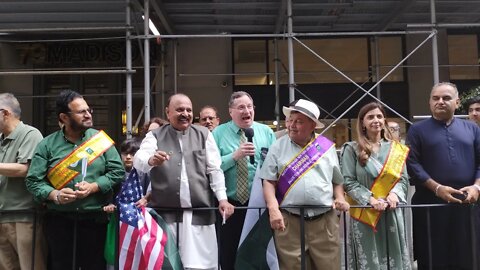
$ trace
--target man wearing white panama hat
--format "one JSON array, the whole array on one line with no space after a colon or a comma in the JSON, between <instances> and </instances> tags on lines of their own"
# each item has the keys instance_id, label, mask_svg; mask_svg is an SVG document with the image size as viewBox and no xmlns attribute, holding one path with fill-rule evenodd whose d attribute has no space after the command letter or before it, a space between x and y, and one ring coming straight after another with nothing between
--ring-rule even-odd
<instances>
[{"instance_id":1,"label":"man wearing white panama hat","mask_svg":"<svg viewBox=\"0 0 480 270\"><path fill-rule=\"evenodd\" d=\"M301 223L303 218L305 233L305 246L312 269L340 269L340 261L339 221L333 209L344 211L349 210L349 204L345 201L343 189L343 180L334 144L326 138L315 134L315 128L321 128L325 126L317 119L320 115L318 107L315 103L303 99L299 100L288 107L283 107L283 113L289 119L288 136L281 137L270 148L260 173L260 177L264 180L263 186L264 194L270 217L270 225L274 231L275 243L279 261L280 269L299 269L301 260L300 244L301 238L299 234ZM319 206L301 210L292 206Z\"/></svg>"}]
</instances>

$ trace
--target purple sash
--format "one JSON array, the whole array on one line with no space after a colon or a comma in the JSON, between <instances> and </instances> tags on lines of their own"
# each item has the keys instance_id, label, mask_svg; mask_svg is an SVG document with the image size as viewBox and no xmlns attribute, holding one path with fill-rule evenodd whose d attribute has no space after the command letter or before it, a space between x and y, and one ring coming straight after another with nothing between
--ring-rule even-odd
<instances>
[{"instance_id":1,"label":"purple sash","mask_svg":"<svg viewBox=\"0 0 480 270\"><path fill-rule=\"evenodd\" d=\"M311 142L288 164L281 173L277 185L277 190L276 194L278 202L281 203L291 187L311 168L315 165L315 164L327 150L329 150L334 143L322 136L318 136L315 140Z\"/></svg>"}]
</instances>

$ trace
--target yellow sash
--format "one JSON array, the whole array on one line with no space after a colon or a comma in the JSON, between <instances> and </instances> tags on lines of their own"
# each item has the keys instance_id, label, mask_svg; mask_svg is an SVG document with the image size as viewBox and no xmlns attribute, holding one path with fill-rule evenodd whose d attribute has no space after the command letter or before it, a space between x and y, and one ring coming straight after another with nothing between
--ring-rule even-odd
<instances>
[{"instance_id":1,"label":"yellow sash","mask_svg":"<svg viewBox=\"0 0 480 270\"><path fill-rule=\"evenodd\" d=\"M61 189L79 174L81 170L76 169L77 165L83 163L80 161L84 158L88 159L88 164L90 164L98 157L110 148L114 143L112 139L103 131L99 131L99 132L83 143L50 170L47 175L50 182L56 189Z\"/></svg>"},{"instance_id":2,"label":"yellow sash","mask_svg":"<svg viewBox=\"0 0 480 270\"><path fill-rule=\"evenodd\" d=\"M370 190L371 190L375 199L386 198L391 190L399 180L400 180L407 156L408 156L409 148L404 145L394 141L392 141L389 153L380 173L374 181ZM349 212L352 218L372 227L372 229L376 231L376 226L381 215L381 212L371 208L350 208ZM357 205L359 204L347 195L347 201L352 205Z\"/></svg>"}]
</instances>

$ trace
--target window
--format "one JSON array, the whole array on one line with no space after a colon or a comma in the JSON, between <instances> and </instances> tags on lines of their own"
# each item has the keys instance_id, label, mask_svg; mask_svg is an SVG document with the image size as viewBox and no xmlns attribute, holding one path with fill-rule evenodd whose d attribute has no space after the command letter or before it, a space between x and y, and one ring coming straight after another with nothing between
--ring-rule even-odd
<instances>
[{"instance_id":1,"label":"window","mask_svg":"<svg viewBox=\"0 0 480 270\"><path fill-rule=\"evenodd\" d=\"M448 35L448 46L449 64L457 66L449 66L450 80L463 80L480 79L479 73L478 60L479 62L478 54L478 50L477 35Z\"/></svg>"},{"instance_id":2,"label":"window","mask_svg":"<svg viewBox=\"0 0 480 270\"><path fill-rule=\"evenodd\" d=\"M234 72L242 75L235 75L235 85L267 85L266 62L266 40L238 40L234 42Z\"/></svg>"},{"instance_id":3,"label":"window","mask_svg":"<svg viewBox=\"0 0 480 270\"><path fill-rule=\"evenodd\" d=\"M335 39L314 39L302 40L303 43L350 78L357 82L363 82L368 81L368 47L366 38L339 38ZM293 44L294 55L295 83L300 84L325 83L344 83L349 81L296 41ZM284 84L288 83L288 53L286 40L280 40L278 46L278 55L281 62L280 74L280 83ZM274 45L272 40L269 44L269 59L273 59L269 62L269 72L274 74Z\"/></svg>"},{"instance_id":4,"label":"window","mask_svg":"<svg viewBox=\"0 0 480 270\"><path fill-rule=\"evenodd\" d=\"M372 79L375 83L376 82L389 72L396 65L403 59L402 46L402 37L378 37L379 65L379 78L376 78L376 70L377 66L376 59L376 52L375 43L373 40L371 47ZM386 78L382 81L388 82L387 81L404 81L403 68L399 67Z\"/></svg>"}]
</instances>

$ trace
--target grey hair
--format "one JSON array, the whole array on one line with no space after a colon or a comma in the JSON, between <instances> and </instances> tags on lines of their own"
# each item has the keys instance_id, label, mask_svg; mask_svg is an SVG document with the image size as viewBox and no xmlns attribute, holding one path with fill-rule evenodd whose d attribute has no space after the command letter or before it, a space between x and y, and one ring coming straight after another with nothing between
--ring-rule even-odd
<instances>
[{"instance_id":1,"label":"grey hair","mask_svg":"<svg viewBox=\"0 0 480 270\"><path fill-rule=\"evenodd\" d=\"M253 104L253 99L250 94L244 91L235 91L237 92L233 92L231 96L228 104L231 108L235 101L235 99L239 98L243 96L248 96L248 97L252 102Z\"/></svg>"},{"instance_id":2,"label":"grey hair","mask_svg":"<svg viewBox=\"0 0 480 270\"><path fill-rule=\"evenodd\" d=\"M19 119L21 116L21 108L19 103L17 99L13 94L9 93L3 93L1 94L0 95L0 107L7 107L12 113L15 117Z\"/></svg>"},{"instance_id":3,"label":"grey hair","mask_svg":"<svg viewBox=\"0 0 480 270\"><path fill-rule=\"evenodd\" d=\"M449 86L453 88L455 92L455 94L457 98L459 97L459 93L456 85L450 82L440 82L436 84L432 87L432 88L431 92L435 89L441 86Z\"/></svg>"}]
</instances>

